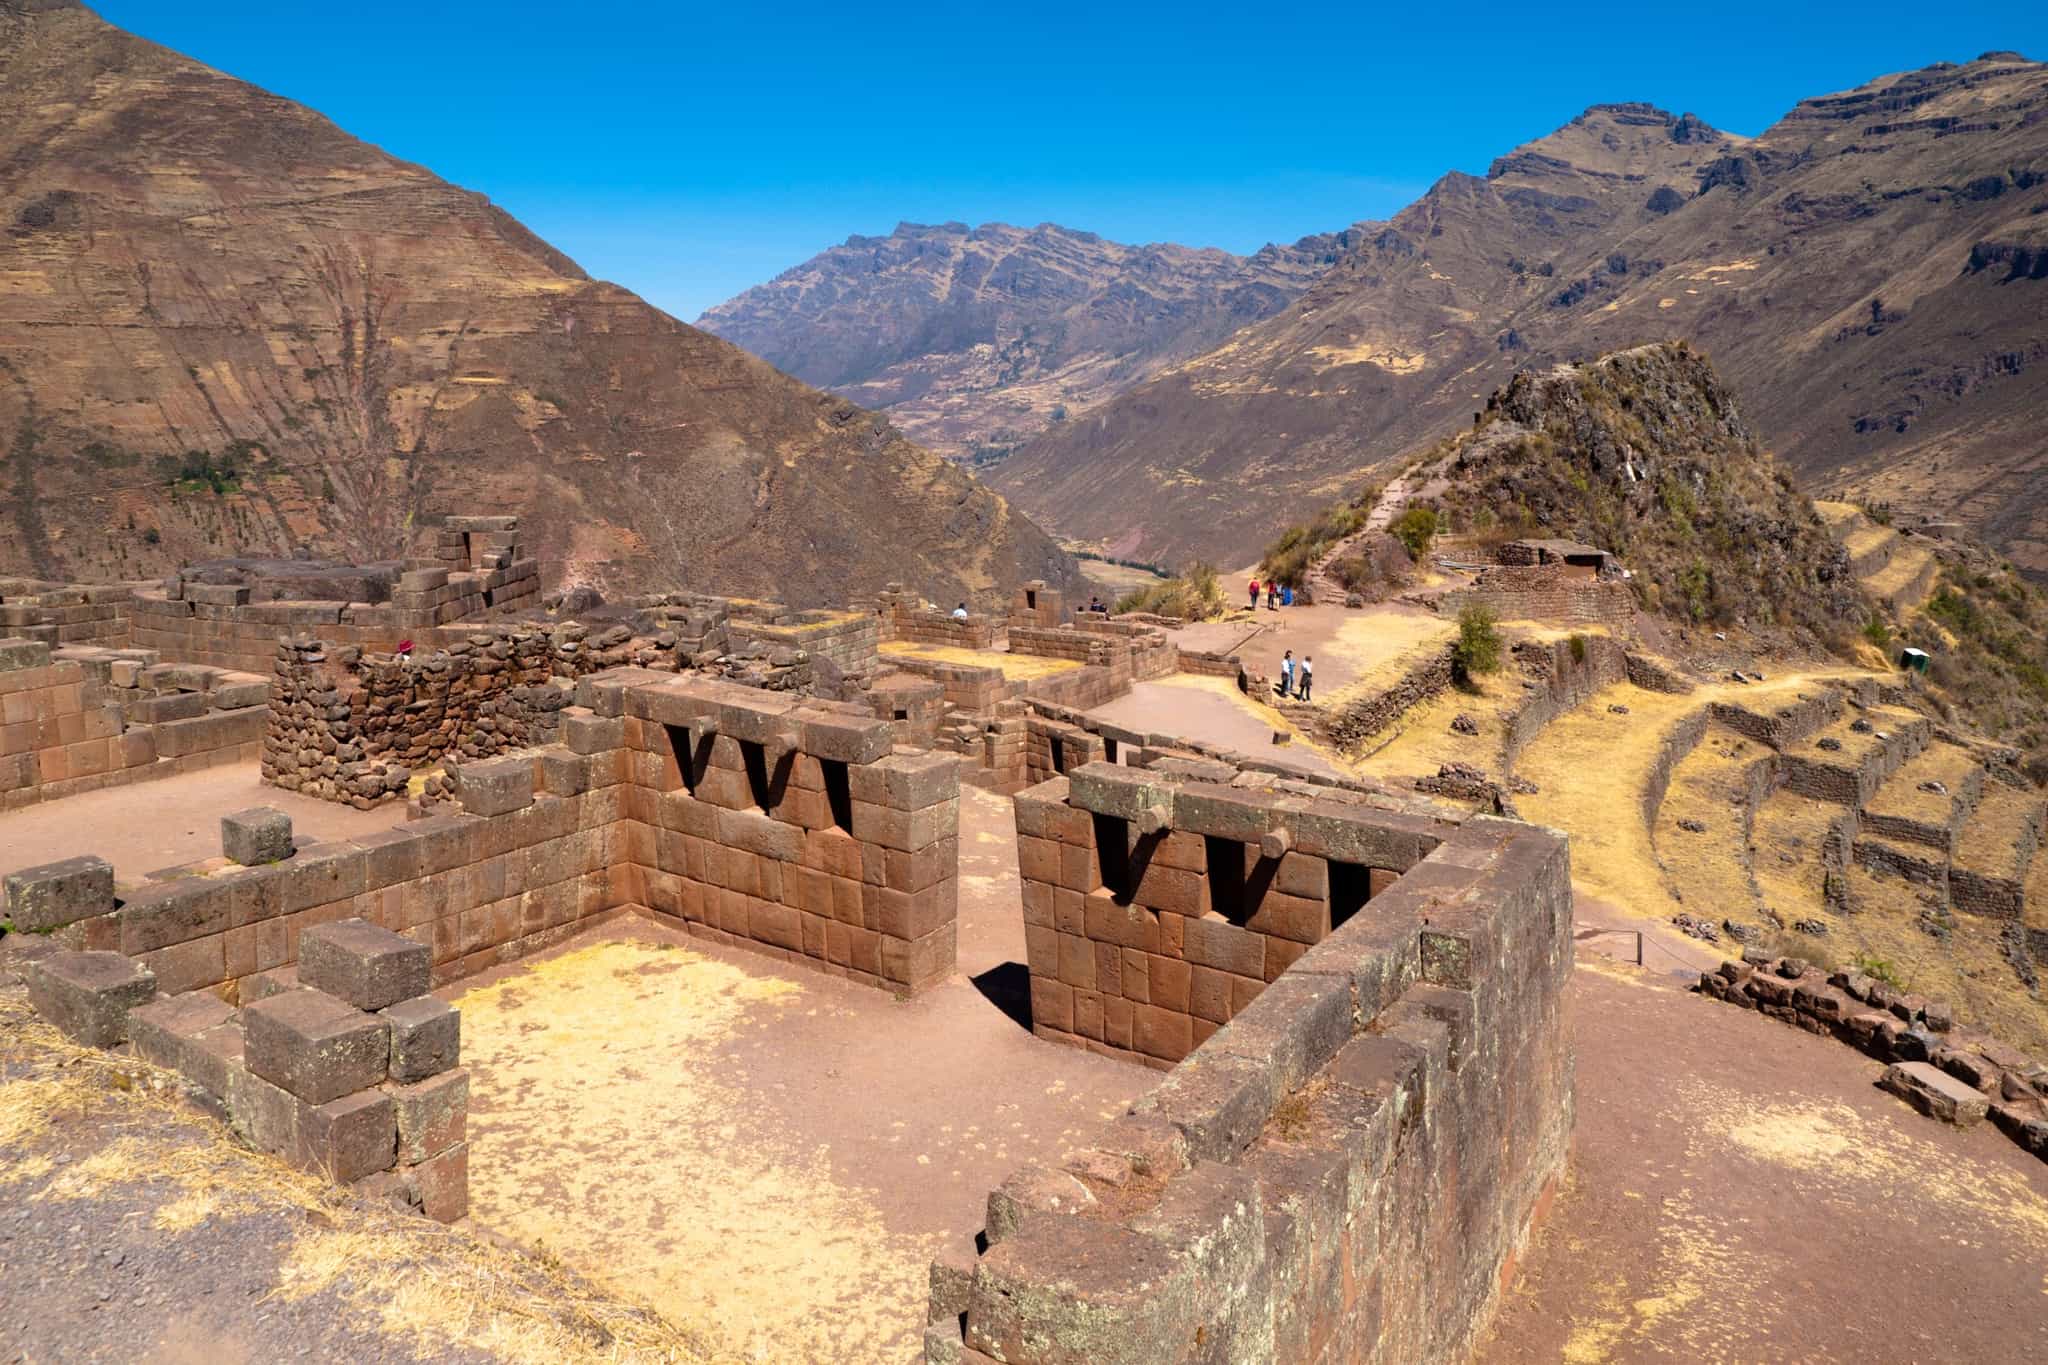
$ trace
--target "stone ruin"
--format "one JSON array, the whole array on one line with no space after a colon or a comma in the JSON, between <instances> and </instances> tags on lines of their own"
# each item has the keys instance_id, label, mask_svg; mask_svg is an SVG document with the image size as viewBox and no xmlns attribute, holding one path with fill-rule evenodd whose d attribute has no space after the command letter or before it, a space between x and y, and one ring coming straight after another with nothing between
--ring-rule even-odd
<instances>
[{"instance_id":1,"label":"stone ruin","mask_svg":"<svg viewBox=\"0 0 2048 1365\"><path fill-rule=\"evenodd\" d=\"M1019 1170L992 1193L979 1257L933 1265L927 1361L1004 1360L1449 1358L1469 1343L1563 1163L1573 1099L1558 996L1569 968L1569 874L1562 837L1509 821L1459 815L1380 790L1279 779L1185 752L1120 746L1076 727L1094 746L1016 803L1033 1009L1048 1038L1149 1059L1162 1081L1060 1167ZM296 845L276 812L243 812L223 823L225 855L119 891L97 859L21 871L5 883L10 914L45 937L29 971L43 1012L83 1041L127 1046L176 1071L254 1146L440 1217L460 1216L468 1170L458 1018L423 992L549 947L614 916L636 916L883 990L915 994L956 971L960 756L897 745L895 725L861 703L764 691L712 677L625 665L579 676L548 743L449 764L452 806L370 836Z\"/></svg>"},{"instance_id":2,"label":"stone ruin","mask_svg":"<svg viewBox=\"0 0 2048 1365\"><path fill-rule=\"evenodd\" d=\"M1032 1028L1042 1038L1151 1065L1161 1083L1059 1167L1020 1170L991 1193L978 1257L932 1265L926 1360L1443 1359L1470 1344L1563 1163L1573 1097L1558 997L1570 965L1568 865L1560 836L1365 783L1308 778L1267 761L1103 723L1086 711L1184 663L1160 623L1067 612L1058 591L1027 583L1002 616L935 612L901 588L833 612L693 594L540 602L508 521L452 518L433 565L218 569L33 611L88 613L34 627L95 633L87 646L12 645L38 735L85 711L133 729L260 721L262 776L279 787L360 807L410 797L409 819L383 832L328 843L297 842L280 812L244 811L223 821L223 855L115 889L110 867L93 858L20 871L5 879L13 927L40 935L29 971L37 1007L79 1040L133 1050L176 1072L252 1146L446 1220L468 1206L459 1016L426 993L628 915L899 995L928 990L957 971L960 783L1014 793ZM167 666L135 638L189 647L209 662ZM1192 656L1189 670L1242 676L1235 658ZM1011 674L1005 655L1057 661ZM257 654L261 674L221 671ZM283 595L332 589L348 602Z\"/></svg>"}]
</instances>

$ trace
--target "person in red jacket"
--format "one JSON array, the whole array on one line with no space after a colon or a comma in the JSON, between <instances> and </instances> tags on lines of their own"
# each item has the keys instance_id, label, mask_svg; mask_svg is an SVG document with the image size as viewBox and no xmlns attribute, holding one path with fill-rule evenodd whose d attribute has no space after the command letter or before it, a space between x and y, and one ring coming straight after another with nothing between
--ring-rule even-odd
<instances>
[{"instance_id":1,"label":"person in red jacket","mask_svg":"<svg viewBox=\"0 0 2048 1365\"><path fill-rule=\"evenodd\" d=\"M1249 599L1249 608L1255 611L1257 608L1261 585L1260 580L1255 577L1250 580L1248 587Z\"/></svg>"}]
</instances>

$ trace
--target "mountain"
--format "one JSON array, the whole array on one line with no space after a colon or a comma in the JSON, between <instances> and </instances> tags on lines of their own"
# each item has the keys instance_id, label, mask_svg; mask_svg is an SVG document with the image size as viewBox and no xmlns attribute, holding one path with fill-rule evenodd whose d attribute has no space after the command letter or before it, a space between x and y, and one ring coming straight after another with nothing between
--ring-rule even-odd
<instances>
[{"instance_id":1,"label":"mountain","mask_svg":"<svg viewBox=\"0 0 2048 1365\"><path fill-rule=\"evenodd\" d=\"M2048 572L2048 450L2033 433L2048 392L2048 68L2007 52L1941 65L1806 102L1752 141L1640 104L1597 106L1559 131L1497 160L1483 178L1453 173L1348 252L1287 308L1203 354L1047 431L994 471L993 481L1048 524L1126 555L1244 562L1273 530L1476 411L1509 374L1650 341L1683 337L1708 353L1786 465L1813 489L1891 500L1972 524L2026 568Z\"/></svg>"},{"instance_id":2,"label":"mountain","mask_svg":"<svg viewBox=\"0 0 2048 1365\"><path fill-rule=\"evenodd\" d=\"M1325 234L1245 256L1168 244L1132 246L1050 224L1030 227L902 224L886 237L857 236L705 313L698 324L803 379L886 413L915 440L978 463L992 463L1029 435L1221 342L1237 329L1281 311L1351 244L1346 234Z\"/></svg>"},{"instance_id":3,"label":"mountain","mask_svg":"<svg viewBox=\"0 0 2048 1365\"><path fill-rule=\"evenodd\" d=\"M402 555L441 513L517 514L549 580L687 587L816 603L898 579L947 599L1034 577L1075 584L1073 562L997 495L845 399L818 392L582 270L486 200L350 137L318 114L115 29L69 0L0 0L0 553L0 569L54 578L138 576L221 554L303 552L359 559Z\"/></svg>"}]
</instances>

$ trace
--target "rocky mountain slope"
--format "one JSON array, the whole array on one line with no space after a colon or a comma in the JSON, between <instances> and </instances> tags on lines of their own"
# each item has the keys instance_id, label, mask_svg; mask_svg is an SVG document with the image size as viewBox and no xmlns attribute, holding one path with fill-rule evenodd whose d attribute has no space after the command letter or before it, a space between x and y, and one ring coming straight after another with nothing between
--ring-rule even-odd
<instances>
[{"instance_id":1,"label":"rocky mountain slope","mask_svg":"<svg viewBox=\"0 0 2048 1365\"><path fill-rule=\"evenodd\" d=\"M885 237L857 236L707 312L697 323L802 379L884 412L916 440L977 463L990 463L1047 426L1221 342L1238 329L1279 312L1351 244L1346 234L1327 234L1245 256L1168 244L1129 246L1048 223L1027 229L1001 224L903 224Z\"/></svg>"},{"instance_id":2,"label":"rocky mountain slope","mask_svg":"<svg viewBox=\"0 0 2048 1365\"><path fill-rule=\"evenodd\" d=\"M1472 413L1513 372L1650 340L1683 337L1709 352L1787 465L1812 488L1910 502L1973 523L2027 568L2048 572L2048 450L2029 431L2048 390L2048 67L2008 53L1879 79L1852 92L1805 101L1760 137L1746 141L1643 105L1602 106L1496 162L1483 179L1452 173L1347 254L1289 307L1207 353L1047 432L999 468L994 480L1059 531L1155 559L1194 554L1240 563L1306 498L1320 499Z\"/></svg>"},{"instance_id":3,"label":"rocky mountain slope","mask_svg":"<svg viewBox=\"0 0 2048 1365\"><path fill-rule=\"evenodd\" d=\"M846 400L816 391L584 272L484 199L349 137L321 116L115 29L69 0L0 0L0 517L0 569L57 578L139 575L230 552L397 556L442 512L517 513L551 580L693 587L816 603L898 578L946 599L1031 577L1070 581L1074 564L1035 527L964 473Z\"/></svg>"}]
</instances>

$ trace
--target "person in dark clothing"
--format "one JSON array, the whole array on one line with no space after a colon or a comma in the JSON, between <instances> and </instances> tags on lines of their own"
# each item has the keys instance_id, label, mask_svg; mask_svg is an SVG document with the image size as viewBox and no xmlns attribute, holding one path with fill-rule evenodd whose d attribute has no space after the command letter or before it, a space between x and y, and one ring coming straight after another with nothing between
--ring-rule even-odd
<instances>
[{"instance_id":1,"label":"person in dark clothing","mask_svg":"<svg viewBox=\"0 0 2048 1365\"><path fill-rule=\"evenodd\" d=\"M1280 666L1280 675L1278 687L1279 696L1283 698L1289 697L1291 692L1294 666L1291 650L1285 651Z\"/></svg>"},{"instance_id":2,"label":"person in dark clothing","mask_svg":"<svg viewBox=\"0 0 2048 1365\"><path fill-rule=\"evenodd\" d=\"M1312 656L1305 656L1296 672L1298 680L1297 695L1300 701L1307 702L1311 699L1312 681Z\"/></svg>"}]
</instances>

